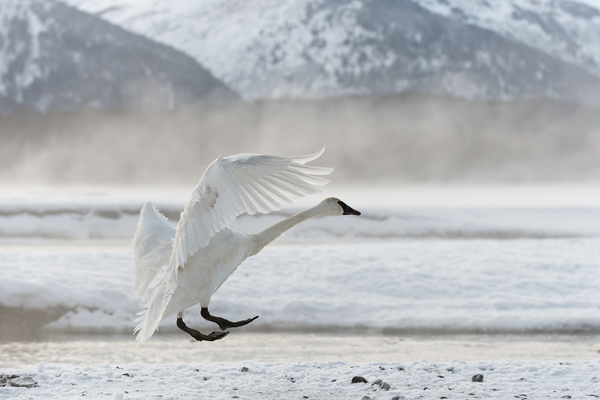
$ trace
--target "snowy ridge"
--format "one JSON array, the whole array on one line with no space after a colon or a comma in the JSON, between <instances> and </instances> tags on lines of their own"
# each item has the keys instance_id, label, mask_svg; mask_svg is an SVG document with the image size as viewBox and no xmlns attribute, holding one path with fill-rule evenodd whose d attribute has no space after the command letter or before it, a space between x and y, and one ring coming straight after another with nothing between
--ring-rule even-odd
<instances>
[{"instance_id":1,"label":"snowy ridge","mask_svg":"<svg viewBox=\"0 0 600 400\"><path fill-rule=\"evenodd\" d=\"M69 6L50 0L5 0L0 6L0 32L5 39L0 45L0 113L20 107L41 111L81 109L87 107L127 108L133 105L170 107L197 102L220 102L238 98L229 87L246 99L277 98L318 98L351 94L380 94L410 92L424 92L473 99L498 100L539 97L595 104L600 103L600 4L595 0L496 1L436 0L350 0L330 2L320 0L278 1L211 0L142 2L133 0L61 0ZM105 52L111 57L98 57Z\"/></svg>"},{"instance_id":2,"label":"snowy ridge","mask_svg":"<svg viewBox=\"0 0 600 400\"><path fill-rule=\"evenodd\" d=\"M600 69L600 13L598 5L591 0L586 4L566 0L537 2L525 0L514 0L510 2L416 0L390 1L386 0L329 2L317 0L288 1L266 0L248 2L239 0L177 1L148 3L130 0L62 0L129 30L178 49L194 58L245 98L314 97L359 93L380 93L418 91L448 94L461 97L500 100L523 97L548 97L591 102L600 101L592 88L599 87Z\"/></svg>"},{"instance_id":3,"label":"snowy ridge","mask_svg":"<svg viewBox=\"0 0 600 400\"><path fill-rule=\"evenodd\" d=\"M516 0L504 1L490 1L450 0L446 1L430 0L418 0L419 4L436 13L450 17L463 19L467 23L497 32L534 48L541 49L551 55L584 68L593 74L600 76L600 9L600 3L596 0L587 0L573 1L569 0L549 1Z\"/></svg>"},{"instance_id":4,"label":"snowy ridge","mask_svg":"<svg viewBox=\"0 0 600 400\"><path fill-rule=\"evenodd\" d=\"M32 10L35 0L4 0L0 6L0 37L7 38L15 37L13 40L1 40L0 45L0 95L13 98L19 103L23 101L24 92L35 80L49 74L40 63L40 35L49 29ZM46 22L52 24L52 20Z\"/></svg>"},{"instance_id":5,"label":"snowy ridge","mask_svg":"<svg viewBox=\"0 0 600 400\"><path fill-rule=\"evenodd\" d=\"M161 4L156 10L150 11L144 3L126 1L75 1L80 10L100 15L107 20L162 43L170 45L192 55L219 77L231 84L235 82L235 90L248 98L301 96L312 92L318 95L338 92L338 85L335 75L342 72L356 74L367 72L387 64L391 61L392 54L378 54L371 42L378 40L378 35L360 28L356 23L356 12L360 7L360 2L353 2L338 10L319 9L324 2L307 0L292 2L283 2L275 0L264 0L253 2L235 0L229 1L192 2L180 0ZM368 55L371 61L359 65L358 60ZM250 70L252 74L243 73Z\"/></svg>"},{"instance_id":6,"label":"snowy ridge","mask_svg":"<svg viewBox=\"0 0 600 400\"><path fill-rule=\"evenodd\" d=\"M0 114L6 114L18 108L45 112L51 110L80 110L86 108L139 108L150 107L171 108L184 104L208 101L230 101L238 97L191 58L170 48L126 31L100 19L53 0L3 0L0 6L0 73Z\"/></svg>"}]
</instances>

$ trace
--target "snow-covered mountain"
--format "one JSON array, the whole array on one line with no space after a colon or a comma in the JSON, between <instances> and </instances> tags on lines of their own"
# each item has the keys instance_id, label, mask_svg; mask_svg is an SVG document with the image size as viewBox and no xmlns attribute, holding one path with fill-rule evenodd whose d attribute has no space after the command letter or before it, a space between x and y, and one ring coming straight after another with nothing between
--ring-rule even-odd
<instances>
[{"instance_id":1,"label":"snow-covered mountain","mask_svg":"<svg viewBox=\"0 0 600 400\"><path fill-rule=\"evenodd\" d=\"M238 97L230 89L217 80L192 58L176 50L120 28L98 18L52 0L1 0L0 5L0 114L19 108L30 110L73 110L89 107L114 109L149 106L167 107L185 103Z\"/></svg>"},{"instance_id":2,"label":"snow-covered mountain","mask_svg":"<svg viewBox=\"0 0 600 400\"><path fill-rule=\"evenodd\" d=\"M245 98L315 97L355 93L383 93L413 91L440 93L469 98L504 99L523 97L547 97L586 102L600 103L600 1L596 0L223 0L61 0L124 28L185 52Z\"/></svg>"}]
</instances>

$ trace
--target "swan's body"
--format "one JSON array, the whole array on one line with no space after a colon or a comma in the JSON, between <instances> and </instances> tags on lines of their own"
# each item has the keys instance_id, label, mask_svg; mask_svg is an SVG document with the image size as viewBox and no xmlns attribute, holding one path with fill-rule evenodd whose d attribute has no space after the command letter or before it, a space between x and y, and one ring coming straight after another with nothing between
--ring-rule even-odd
<instances>
[{"instance_id":1,"label":"swan's body","mask_svg":"<svg viewBox=\"0 0 600 400\"><path fill-rule=\"evenodd\" d=\"M216 340L225 336L228 332L216 332L206 335L187 327L181 318L184 309L200 303L203 317L219 324L222 329L246 325L258 317L236 322L209 315L208 308L212 296L245 259L255 254L287 230L306 219L320 216L350 214L361 215L336 198L328 198L316 206L287 218L256 234L244 234L223 226L243 212L254 213L258 211L264 213L281 207L277 200L291 202L289 198L317 192L316 186L323 186L328 181L314 176L329 174L332 169L304 166L305 162L312 161L322 154L322 150L318 153L300 158L288 158L246 154L217 159L208 168L182 214L177 229L171 228L164 217L149 202L142 208L134 242L136 273L136 293L140 301L161 266L168 265L167 273L153 290L147 303L147 310L142 313L136 328L137 340L144 341L151 337L161 320L171 315L178 314L178 326L198 340Z\"/></svg>"}]
</instances>

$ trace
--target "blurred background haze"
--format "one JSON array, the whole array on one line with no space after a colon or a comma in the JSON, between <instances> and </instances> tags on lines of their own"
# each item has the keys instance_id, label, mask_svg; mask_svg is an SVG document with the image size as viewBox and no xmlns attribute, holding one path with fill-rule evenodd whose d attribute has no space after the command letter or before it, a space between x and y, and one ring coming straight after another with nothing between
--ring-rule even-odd
<instances>
[{"instance_id":1,"label":"blurred background haze","mask_svg":"<svg viewBox=\"0 0 600 400\"><path fill-rule=\"evenodd\" d=\"M331 180L338 185L475 184L597 184L600 178L600 4L594 1L544 1L512 0L507 2L414 0L308 1L237 1L233 0L140 2L131 0L4 0L0 5L0 185L9 186L194 186L207 166L215 157L244 152L297 156L328 147L319 164L336 168Z\"/></svg>"}]
</instances>

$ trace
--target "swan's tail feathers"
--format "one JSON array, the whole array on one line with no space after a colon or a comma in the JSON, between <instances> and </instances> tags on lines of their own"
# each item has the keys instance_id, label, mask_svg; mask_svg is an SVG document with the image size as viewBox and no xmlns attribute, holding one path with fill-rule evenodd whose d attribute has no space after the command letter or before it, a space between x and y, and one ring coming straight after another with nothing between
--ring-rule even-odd
<instances>
[{"instance_id":1,"label":"swan's tail feathers","mask_svg":"<svg viewBox=\"0 0 600 400\"><path fill-rule=\"evenodd\" d=\"M171 227L164 216L149 202L143 206L140 212L140 218L133 241L135 272L135 291L136 295L141 302L147 289L155 277L157 273L163 266L167 266L172 252L172 247L175 234L175 229Z\"/></svg>"},{"instance_id":2,"label":"swan's tail feathers","mask_svg":"<svg viewBox=\"0 0 600 400\"><path fill-rule=\"evenodd\" d=\"M142 300L149 286L162 266L168 266L170 256L172 252L173 238L167 241L161 241L145 256L136 262L136 268L135 291L138 300Z\"/></svg>"},{"instance_id":3,"label":"swan's tail feathers","mask_svg":"<svg viewBox=\"0 0 600 400\"><path fill-rule=\"evenodd\" d=\"M159 323L165 318L165 311L177 287L177 285L171 281L167 280L158 285L154 290L148 304L140 304L141 307L146 308L137 314L139 316L135 320L138 324L134 330L133 334L137 334L136 339L137 341L144 342L150 338L158 328Z\"/></svg>"}]
</instances>

